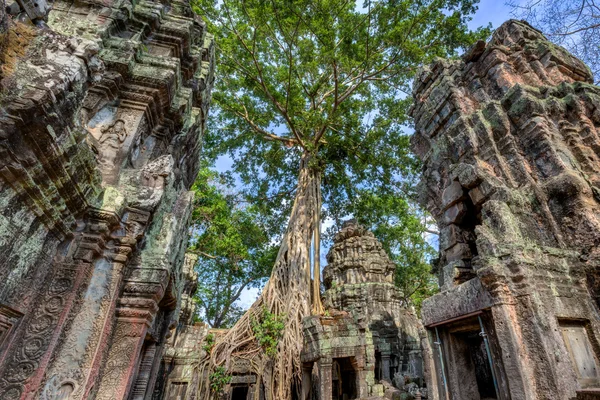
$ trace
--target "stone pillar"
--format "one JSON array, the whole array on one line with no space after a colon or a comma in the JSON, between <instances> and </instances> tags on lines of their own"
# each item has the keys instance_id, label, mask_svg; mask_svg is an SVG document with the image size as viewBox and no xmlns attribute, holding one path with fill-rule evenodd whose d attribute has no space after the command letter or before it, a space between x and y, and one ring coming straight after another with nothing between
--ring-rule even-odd
<instances>
[{"instance_id":1,"label":"stone pillar","mask_svg":"<svg viewBox=\"0 0 600 400\"><path fill-rule=\"evenodd\" d=\"M92 390L103 359L104 351L113 328L115 307L122 281L125 264L136 243L136 234L128 236L117 214L95 209L89 211L85 234L78 250L82 257L93 260L93 269L88 287L83 294L77 312L61 346L57 351L51 365L46 374L46 381L39 394L42 399L54 399L60 393L68 392L71 400L88 398ZM91 244L104 248L100 253Z\"/></svg>"},{"instance_id":2,"label":"stone pillar","mask_svg":"<svg viewBox=\"0 0 600 400\"><path fill-rule=\"evenodd\" d=\"M112 330L112 315L114 311L114 300L118 294L118 290L121 282L123 265L105 259L101 259L95 262L90 284L84 296L79 313L75 316L72 327L65 340L65 344L59 352L48 373L49 378L43 389L42 398L51 399L63 386L71 386L71 399L83 399L87 397L85 386L89 376L94 375L93 364L98 350L102 348L107 336L102 333Z\"/></svg>"},{"instance_id":3,"label":"stone pillar","mask_svg":"<svg viewBox=\"0 0 600 400\"><path fill-rule=\"evenodd\" d=\"M381 356L382 368L382 379L386 381L391 382L390 371L390 355L389 353L383 354L382 352Z\"/></svg>"},{"instance_id":4,"label":"stone pillar","mask_svg":"<svg viewBox=\"0 0 600 400\"><path fill-rule=\"evenodd\" d=\"M320 396L320 400L332 400L332 359L323 359L323 358L318 361L319 374Z\"/></svg>"},{"instance_id":5,"label":"stone pillar","mask_svg":"<svg viewBox=\"0 0 600 400\"><path fill-rule=\"evenodd\" d=\"M140 357L145 356L141 354L146 337L150 335L149 330L158 311L158 303L163 297L169 281L169 271L165 268L145 268L139 265L130 266L130 271L125 281L122 294L118 303L116 327L108 353L106 364L103 373L99 379L99 389L96 399L115 399L128 398L136 377L143 379L139 374L147 374L146 381L150 378L150 374L154 361L154 357L144 360L149 364L146 371ZM148 381L142 386L141 380L133 398L144 398Z\"/></svg>"},{"instance_id":6,"label":"stone pillar","mask_svg":"<svg viewBox=\"0 0 600 400\"><path fill-rule=\"evenodd\" d=\"M313 363L304 363L302 370L302 393L301 400L308 400L310 392L312 385L312 375Z\"/></svg>"},{"instance_id":7,"label":"stone pillar","mask_svg":"<svg viewBox=\"0 0 600 400\"><path fill-rule=\"evenodd\" d=\"M117 321L110 350L103 373L100 379L96 400L126 399L127 398L135 376L136 376L143 344L143 340L148 328L146 321L133 319L128 319L121 316Z\"/></svg>"}]
</instances>

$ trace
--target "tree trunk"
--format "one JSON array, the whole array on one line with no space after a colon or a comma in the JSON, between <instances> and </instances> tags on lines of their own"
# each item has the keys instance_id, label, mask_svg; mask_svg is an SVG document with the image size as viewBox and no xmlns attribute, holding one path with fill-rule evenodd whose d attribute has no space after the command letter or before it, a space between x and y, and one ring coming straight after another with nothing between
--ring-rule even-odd
<instances>
[{"instance_id":1,"label":"tree trunk","mask_svg":"<svg viewBox=\"0 0 600 400\"><path fill-rule=\"evenodd\" d=\"M320 285L321 281L320 276L321 271L320 268L320 244L321 222L321 201L320 180L320 176L319 174L317 188L317 210L314 215L315 220L314 225L314 238L313 253L314 251L313 270L312 295L312 313L315 315L321 315L324 311L320 295Z\"/></svg>"},{"instance_id":2,"label":"tree trunk","mask_svg":"<svg viewBox=\"0 0 600 400\"><path fill-rule=\"evenodd\" d=\"M256 374L258 382L269 382L265 387L267 399L292 400L292 390L299 390L302 373L300 355L303 345L302 318L311 315L310 292L310 274L311 260L310 255L311 239L320 240L317 229L321 205L320 194L320 174L309 166L310 156L306 152L301 161L298 182L298 188L288 225L271 276L259 298L230 330L222 336L218 337L209 357L204 364L200 366L201 380L199 391L200 398L207 399L211 398L210 383L210 375L217 366L224 366L230 374L243 365L250 368L247 372ZM285 327L277 348L277 355L271 361L258 343L252 329L252 323L260 318L264 308L276 315L284 316ZM315 275L315 282L320 280L320 270ZM315 258L319 256L315 250Z\"/></svg>"}]
</instances>

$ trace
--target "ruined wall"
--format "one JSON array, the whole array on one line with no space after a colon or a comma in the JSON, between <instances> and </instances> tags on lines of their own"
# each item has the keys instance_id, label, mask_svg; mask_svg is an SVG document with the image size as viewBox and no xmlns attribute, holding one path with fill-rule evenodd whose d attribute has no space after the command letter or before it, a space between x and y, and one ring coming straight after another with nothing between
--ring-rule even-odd
<instances>
[{"instance_id":1,"label":"ruined wall","mask_svg":"<svg viewBox=\"0 0 600 400\"><path fill-rule=\"evenodd\" d=\"M323 271L325 288L324 303L328 310L327 315L306 317L303 321L304 343L301 358L303 365L303 393L307 395L313 385L312 398L332 399L357 398L408 397L407 393L416 394L423 385L424 369L421 342L425 335L422 326L412 308L404 302L402 294L394 283L395 266L373 233L357 224L355 220L348 220L335 236L327 257L328 264ZM318 373L311 379L314 364Z\"/></svg>"},{"instance_id":2,"label":"ruined wall","mask_svg":"<svg viewBox=\"0 0 600 400\"><path fill-rule=\"evenodd\" d=\"M47 29L35 29L33 40L23 45L23 56L2 79L0 119L0 312L0 398L86 399L147 398L151 395L165 341L171 334L181 313L186 319L186 300L195 288L184 282L194 278L183 268L193 194L188 191L197 173L201 144L213 78L213 42L200 18L194 15L187 2L156 3L151 1L72 2L58 0L49 13L44 2L11 2L11 11Z\"/></svg>"},{"instance_id":3,"label":"ruined wall","mask_svg":"<svg viewBox=\"0 0 600 400\"><path fill-rule=\"evenodd\" d=\"M437 62L419 73L413 87L415 131L412 147L423 163L422 200L440 227L440 259L438 273L442 292L424 302L422 313L424 324L429 327L435 353L437 394L442 398L448 393L452 399L478 399L484 397L506 399L570 399L583 387L600 387L598 368L600 320L598 310L600 243L600 89L593 85L589 69L565 50L551 43L540 33L523 22L509 21L497 30L488 44L480 42L464 55L462 60ZM481 354L480 360L462 355L467 348L469 354ZM482 388L486 382L491 389L494 379L498 383L495 391ZM491 358L485 354L486 339Z\"/></svg>"}]
</instances>

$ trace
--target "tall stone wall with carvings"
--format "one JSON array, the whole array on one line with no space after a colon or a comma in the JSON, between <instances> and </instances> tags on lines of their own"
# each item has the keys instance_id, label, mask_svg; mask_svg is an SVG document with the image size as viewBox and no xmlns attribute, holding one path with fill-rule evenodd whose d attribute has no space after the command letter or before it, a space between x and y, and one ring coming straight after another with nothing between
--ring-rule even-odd
<instances>
[{"instance_id":1,"label":"tall stone wall with carvings","mask_svg":"<svg viewBox=\"0 0 600 400\"><path fill-rule=\"evenodd\" d=\"M23 56L3 74L0 101L0 324L0 399L145 399L151 397L165 343L177 328L180 317L189 320L189 298L195 289L192 257L185 254L193 195L189 190L198 170L202 140L213 80L213 38L186 1L54 1L51 9L45 1L9 1L14 20L27 20L32 40L20 45ZM5 29L25 29L12 21Z\"/></svg>"},{"instance_id":2,"label":"tall stone wall with carvings","mask_svg":"<svg viewBox=\"0 0 600 400\"><path fill-rule=\"evenodd\" d=\"M600 221L600 88L593 85L591 73L585 65L524 22L508 21L495 32L489 43L479 42L458 61L438 61L418 74L413 88L415 129L412 147L423 163L422 200L436 220L440 229L440 258L438 270L442 292L423 302L422 318L430 334L436 369L429 393L440 398L569 399L600 386L600 319L599 315Z\"/></svg>"}]
</instances>

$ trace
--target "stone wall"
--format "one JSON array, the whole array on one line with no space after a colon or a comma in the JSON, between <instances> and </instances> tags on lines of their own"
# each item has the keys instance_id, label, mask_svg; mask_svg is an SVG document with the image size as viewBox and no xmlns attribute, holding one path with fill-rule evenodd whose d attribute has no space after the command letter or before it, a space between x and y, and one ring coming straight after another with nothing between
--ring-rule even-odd
<instances>
[{"instance_id":1,"label":"stone wall","mask_svg":"<svg viewBox=\"0 0 600 400\"><path fill-rule=\"evenodd\" d=\"M355 221L345 221L340 232L335 235L332 246L327 256L328 265L323 270L325 289L324 304L328 310L327 315L306 317L303 322L304 334L304 345L302 353L304 398L310 394L312 386L312 398L327 399L377 398L399 396L404 392L404 398L412 398L408 393L416 394L423 385L424 370L421 340L425 337L423 328L411 307L404 302L402 294L394 284L395 266L375 236Z\"/></svg>"},{"instance_id":2,"label":"stone wall","mask_svg":"<svg viewBox=\"0 0 600 400\"><path fill-rule=\"evenodd\" d=\"M600 245L600 88L593 85L590 70L562 48L550 43L542 34L523 22L509 20L496 31L489 43L479 42L458 61L438 61L418 74L413 87L415 130L412 147L423 163L422 201L437 221L440 231L440 261L437 269L442 292L423 302L422 320L429 329L436 367L430 393L440 398L469 399L489 398L508 399L572 399L580 388L600 387L599 364L600 319L598 312Z\"/></svg>"},{"instance_id":3,"label":"stone wall","mask_svg":"<svg viewBox=\"0 0 600 400\"><path fill-rule=\"evenodd\" d=\"M202 138L213 79L213 41L200 18L193 14L187 2L175 0L167 3L122 0L77 2L57 0L49 13L27 9L47 3L11 2L12 10L46 28L37 30L11 74L3 77L0 116L0 282L0 399L80 399L151 398L164 343L177 327L179 317L190 319L189 298L195 289L190 266L195 261L185 254L193 195L189 190L197 172Z\"/></svg>"}]
</instances>

